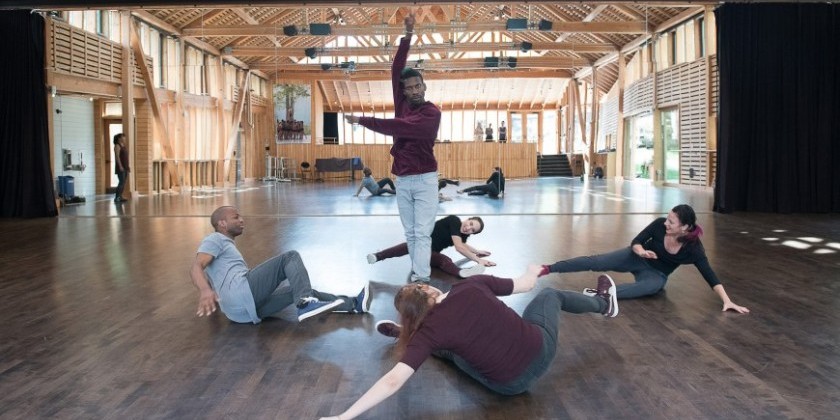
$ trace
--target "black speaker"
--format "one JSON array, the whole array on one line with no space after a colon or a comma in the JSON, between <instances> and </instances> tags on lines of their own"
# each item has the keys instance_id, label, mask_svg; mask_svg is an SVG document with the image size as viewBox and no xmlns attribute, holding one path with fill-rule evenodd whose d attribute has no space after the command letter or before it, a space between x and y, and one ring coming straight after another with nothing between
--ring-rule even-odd
<instances>
[{"instance_id":1,"label":"black speaker","mask_svg":"<svg viewBox=\"0 0 840 420\"><path fill-rule=\"evenodd\" d=\"M310 23L309 28L309 34L311 35L326 36L331 34L331 28L329 24L323 23Z\"/></svg>"},{"instance_id":2,"label":"black speaker","mask_svg":"<svg viewBox=\"0 0 840 420\"><path fill-rule=\"evenodd\" d=\"M298 34L298 30L296 26L291 25L289 26L285 26L283 27L283 31L284 35L289 36L295 36Z\"/></svg>"},{"instance_id":3,"label":"black speaker","mask_svg":"<svg viewBox=\"0 0 840 420\"><path fill-rule=\"evenodd\" d=\"M513 68L515 68L517 65L517 58L515 57L508 57L507 62L508 67Z\"/></svg>"},{"instance_id":4,"label":"black speaker","mask_svg":"<svg viewBox=\"0 0 840 420\"><path fill-rule=\"evenodd\" d=\"M541 31L551 31L552 29L553 23L550 21L543 19L542 18L538 24L538 29Z\"/></svg>"},{"instance_id":5,"label":"black speaker","mask_svg":"<svg viewBox=\"0 0 840 420\"><path fill-rule=\"evenodd\" d=\"M528 29L528 20L523 18L519 18L513 19L513 18L507 20L506 26L506 30L511 31L520 31Z\"/></svg>"},{"instance_id":6,"label":"black speaker","mask_svg":"<svg viewBox=\"0 0 840 420\"><path fill-rule=\"evenodd\" d=\"M484 60L484 67L499 67L499 57L485 57Z\"/></svg>"},{"instance_id":7,"label":"black speaker","mask_svg":"<svg viewBox=\"0 0 840 420\"><path fill-rule=\"evenodd\" d=\"M531 42L523 41L521 44L521 51L524 52L530 51L532 49L533 45Z\"/></svg>"},{"instance_id":8,"label":"black speaker","mask_svg":"<svg viewBox=\"0 0 840 420\"><path fill-rule=\"evenodd\" d=\"M306 48L304 51L306 56L312 59L316 58L317 54L317 49L314 47L309 47L311 48Z\"/></svg>"}]
</instances>

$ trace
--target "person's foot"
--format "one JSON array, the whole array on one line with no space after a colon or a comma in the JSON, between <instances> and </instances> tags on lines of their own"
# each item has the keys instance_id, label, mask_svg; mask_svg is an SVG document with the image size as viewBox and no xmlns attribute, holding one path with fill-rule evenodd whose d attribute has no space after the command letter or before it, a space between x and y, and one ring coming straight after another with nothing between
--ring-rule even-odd
<instances>
[{"instance_id":1,"label":"person's foot","mask_svg":"<svg viewBox=\"0 0 840 420\"><path fill-rule=\"evenodd\" d=\"M302 321L311 317L328 311L344 303L344 299L337 299L333 301L321 301L314 297L305 297L298 300L297 305L298 320Z\"/></svg>"},{"instance_id":2,"label":"person's foot","mask_svg":"<svg viewBox=\"0 0 840 420\"><path fill-rule=\"evenodd\" d=\"M483 273L486 268L482 265L478 264L471 267L460 270L459 275L462 278L466 278Z\"/></svg>"},{"instance_id":3,"label":"person's foot","mask_svg":"<svg viewBox=\"0 0 840 420\"><path fill-rule=\"evenodd\" d=\"M377 256L373 253L371 253L367 255L367 261L369 264L373 264L377 262L378 261Z\"/></svg>"},{"instance_id":4,"label":"person's foot","mask_svg":"<svg viewBox=\"0 0 840 420\"><path fill-rule=\"evenodd\" d=\"M606 301L606 305L602 314L608 317L616 317L619 311L616 294L617 290L616 286L612 278L606 274L601 274L598 278L596 293L596 296Z\"/></svg>"},{"instance_id":5,"label":"person's foot","mask_svg":"<svg viewBox=\"0 0 840 420\"><path fill-rule=\"evenodd\" d=\"M375 327L378 332L383 335L388 337L397 338L399 337L402 327L401 325L393 321L389 320L384 320L376 323Z\"/></svg>"},{"instance_id":6,"label":"person's foot","mask_svg":"<svg viewBox=\"0 0 840 420\"><path fill-rule=\"evenodd\" d=\"M459 186L460 186L460 181L461 180L457 179L455 180L454 181L454 185Z\"/></svg>"},{"instance_id":7,"label":"person's foot","mask_svg":"<svg viewBox=\"0 0 840 420\"><path fill-rule=\"evenodd\" d=\"M443 195L439 195L439 202L452 201L452 198Z\"/></svg>"},{"instance_id":8,"label":"person's foot","mask_svg":"<svg viewBox=\"0 0 840 420\"><path fill-rule=\"evenodd\" d=\"M357 296L355 301L354 313L368 313L371 305L370 292L370 283L368 282L363 288Z\"/></svg>"},{"instance_id":9,"label":"person's foot","mask_svg":"<svg viewBox=\"0 0 840 420\"><path fill-rule=\"evenodd\" d=\"M419 275L412 273L410 278L411 282L416 282L425 284L429 284L430 282L430 278L428 277L419 276Z\"/></svg>"},{"instance_id":10,"label":"person's foot","mask_svg":"<svg viewBox=\"0 0 840 420\"><path fill-rule=\"evenodd\" d=\"M462 190L457 190L456 192L459 194L462 194L466 191Z\"/></svg>"}]
</instances>

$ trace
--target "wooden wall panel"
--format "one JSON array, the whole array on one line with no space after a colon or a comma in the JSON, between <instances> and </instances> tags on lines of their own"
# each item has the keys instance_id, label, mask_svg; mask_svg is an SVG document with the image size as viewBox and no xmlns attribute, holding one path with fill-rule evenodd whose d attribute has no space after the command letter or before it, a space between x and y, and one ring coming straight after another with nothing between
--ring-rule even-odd
<instances>
[{"instance_id":1,"label":"wooden wall panel","mask_svg":"<svg viewBox=\"0 0 840 420\"><path fill-rule=\"evenodd\" d=\"M438 170L441 175L450 178L475 179L484 179L490 174L495 166L501 166L509 178L536 177L536 143L511 143L455 142L453 143L436 143L435 148L435 155L438 161ZM364 165L370 167L376 177L393 176L390 172L392 160L390 154L391 145L363 145L357 144L339 145L279 144L279 156L292 159L296 169L301 162L307 161L314 167L315 159L338 157L361 157Z\"/></svg>"}]
</instances>

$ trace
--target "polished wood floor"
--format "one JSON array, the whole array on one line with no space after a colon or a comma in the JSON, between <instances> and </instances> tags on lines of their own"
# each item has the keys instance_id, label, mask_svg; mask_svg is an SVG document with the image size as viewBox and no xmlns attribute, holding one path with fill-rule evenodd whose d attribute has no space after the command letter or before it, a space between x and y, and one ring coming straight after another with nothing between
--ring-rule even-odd
<instances>
[{"instance_id":1,"label":"polished wood floor","mask_svg":"<svg viewBox=\"0 0 840 420\"><path fill-rule=\"evenodd\" d=\"M409 267L407 257L368 265L365 254L403 241L394 197L354 198L355 183L338 181L323 183L254 183L241 186L137 198L117 207L106 197L62 209L60 218L47 220L0 220L5 238L0 257L0 419L58 418L165 418L310 419L342 411L393 365L392 341L374 332L375 321L394 318L393 292L405 282ZM493 394L439 360L428 360L399 393L362 417L384 419L805 418L835 418L840 410L840 216L828 215L719 214L711 212L712 193L694 189L658 188L646 183L557 179L510 180L503 200L456 195L453 186L443 191L455 199L440 205L439 215L482 216L488 227L470 243L493 251L494 275L515 276L530 262L542 263L624 247L641 228L679 203L690 203L698 212L708 256L735 302L750 307L752 314L721 313L718 299L693 267L681 267L671 276L665 292L655 297L621 302L619 318L568 315L563 318L558 356L552 368L529 393L511 398ZM352 293L371 280L374 298L371 313L363 315L330 314L297 324L290 315L256 325L236 325L219 314L208 319L195 317L197 295L187 276L199 240L211 230L207 215L220 204L238 205L246 219L246 233L236 242L251 265L283 251L298 249L308 266L315 288L338 293ZM592 272L542 278L539 285L578 290L595 282ZM503 299L520 312L537 291ZM433 282L446 288L454 279L434 271Z\"/></svg>"}]
</instances>

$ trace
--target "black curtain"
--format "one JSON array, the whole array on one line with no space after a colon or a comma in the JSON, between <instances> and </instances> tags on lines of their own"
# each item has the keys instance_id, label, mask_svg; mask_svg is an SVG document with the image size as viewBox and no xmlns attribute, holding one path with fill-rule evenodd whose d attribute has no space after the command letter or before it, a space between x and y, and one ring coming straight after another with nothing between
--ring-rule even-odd
<instances>
[{"instance_id":1,"label":"black curtain","mask_svg":"<svg viewBox=\"0 0 840 420\"><path fill-rule=\"evenodd\" d=\"M4 40L3 63L0 67L0 217L44 217L57 215L54 187L51 169L45 82L45 56L44 21L42 17L27 10L0 11L0 39Z\"/></svg>"},{"instance_id":2,"label":"black curtain","mask_svg":"<svg viewBox=\"0 0 840 420\"><path fill-rule=\"evenodd\" d=\"M721 212L750 211L786 213L797 212L840 212L840 5L824 4L725 4L716 10L720 85L718 137L718 159L714 209Z\"/></svg>"}]
</instances>

